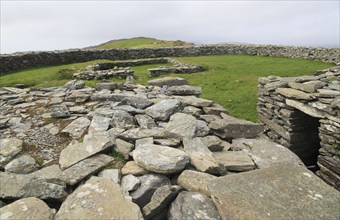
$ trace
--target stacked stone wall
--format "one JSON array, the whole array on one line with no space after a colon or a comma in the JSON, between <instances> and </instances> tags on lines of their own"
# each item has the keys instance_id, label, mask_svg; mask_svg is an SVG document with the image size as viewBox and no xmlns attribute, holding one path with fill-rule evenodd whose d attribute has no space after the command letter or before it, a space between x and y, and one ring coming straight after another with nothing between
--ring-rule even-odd
<instances>
[{"instance_id":1,"label":"stacked stone wall","mask_svg":"<svg viewBox=\"0 0 340 220\"><path fill-rule=\"evenodd\" d=\"M149 58L166 57L198 56L209 55L239 54L265 56L271 56L312 59L321 60L325 62L339 64L340 62L340 48L317 48L295 47L264 45L219 45L217 46L204 46L184 47L162 48L125 49L108 49L96 50L84 49L55 51L31 52L8 54L0 55L0 74L7 73L28 68L41 66L56 65L83 62L100 59L117 60L123 60Z\"/></svg>"}]
</instances>

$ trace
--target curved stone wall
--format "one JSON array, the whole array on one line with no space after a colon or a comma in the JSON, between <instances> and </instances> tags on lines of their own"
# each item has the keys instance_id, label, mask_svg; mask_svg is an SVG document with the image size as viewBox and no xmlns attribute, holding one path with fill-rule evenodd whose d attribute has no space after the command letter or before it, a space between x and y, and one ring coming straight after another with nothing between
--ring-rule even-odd
<instances>
[{"instance_id":1,"label":"curved stone wall","mask_svg":"<svg viewBox=\"0 0 340 220\"><path fill-rule=\"evenodd\" d=\"M163 48L124 49L87 50L72 50L56 51L30 52L0 55L0 74L7 73L27 68L41 66L65 64L83 62L99 59L120 60L163 57L199 56L208 55L238 54L253 55L286 57L312 59L321 60L330 63L340 64L340 48L319 48L293 47L266 45L220 45L216 46L203 46L185 47Z\"/></svg>"}]
</instances>

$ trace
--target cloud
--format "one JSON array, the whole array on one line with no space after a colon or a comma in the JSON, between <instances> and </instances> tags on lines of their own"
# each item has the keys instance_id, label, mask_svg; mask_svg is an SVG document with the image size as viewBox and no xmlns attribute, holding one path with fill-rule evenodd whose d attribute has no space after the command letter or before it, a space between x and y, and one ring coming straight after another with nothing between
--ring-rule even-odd
<instances>
[{"instance_id":1,"label":"cloud","mask_svg":"<svg viewBox=\"0 0 340 220\"><path fill-rule=\"evenodd\" d=\"M1 53L9 53L17 51L65 49L90 46L114 39L141 36L153 37L163 39L175 40L179 39L189 41L208 43L229 42L246 42L250 43L311 46L339 46L339 1L69 1L1 1Z\"/></svg>"}]
</instances>

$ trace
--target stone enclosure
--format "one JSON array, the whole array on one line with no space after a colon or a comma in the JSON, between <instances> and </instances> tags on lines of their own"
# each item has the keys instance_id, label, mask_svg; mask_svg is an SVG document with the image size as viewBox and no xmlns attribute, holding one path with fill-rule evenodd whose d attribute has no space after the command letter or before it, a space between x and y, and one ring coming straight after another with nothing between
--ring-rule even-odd
<instances>
[{"instance_id":1,"label":"stone enclosure","mask_svg":"<svg viewBox=\"0 0 340 220\"><path fill-rule=\"evenodd\" d=\"M98 83L94 88L86 87L82 80L72 80L62 87L48 88L0 88L0 219L240 219L336 219L340 218L339 165L339 139L340 135L339 104L339 67L317 72L312 76L303 76L294 78L266 77L259 79L258 110L261 124L235 118L229 115L227 110L210 100L200 98L201 88L189 84L186 79L166 77L149 81L147 85L136 85L129 80L124 84L109 82ZM120 58L138 56L147 51L159 51L152 56L158 57L163 54L176 53L198 55L194 52L215 53L221 52L255 54L290 54L292 50L299 51L296 56L319 58L323 52L330 52L323 58L332 62L338 62L331 49L315 49L316 54L304 48L260 47L235 46L211 49L193 47L185 52L180 48L156 50L124 50L128 54L119 53ZM63 61L58 58L63 53L42 53L33 54L10 55L5 59L7 64L0 70L6 72L14 56L19 63L28 57L40 57L13 68L22 68L26 65L42 64L41 59L45 56L52 58L44 64L52 62L70 62L72 56L65 56ZM92 66L95 71L122 68L149 62L171 62L175 68L182 66L173 59L162 58L119 62ZM118 49L84 53L114 54Z\"/></svg>"}]
</instances>

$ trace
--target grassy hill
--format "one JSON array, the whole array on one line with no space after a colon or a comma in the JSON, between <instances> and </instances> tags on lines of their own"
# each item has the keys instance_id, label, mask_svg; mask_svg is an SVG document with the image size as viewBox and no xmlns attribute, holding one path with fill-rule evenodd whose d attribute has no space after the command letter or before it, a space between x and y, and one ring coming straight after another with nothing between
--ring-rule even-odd
<instances>
[{"instance_id":1,"label":"grassy hill","mask_svg":"<svg viewBox=\"0 0 340 220\"><path fill-rule=\"evenodd\" d=\"M180 41L180 40L173 41L161 40L153 38L141 37L135 37L137 38L124 39L112 40L96 46L89 47L86 49L100 49L121 48L151 48L166 47L187 46L194 46L194 44L189 42Z\"/></svg>"}]
</instances>

